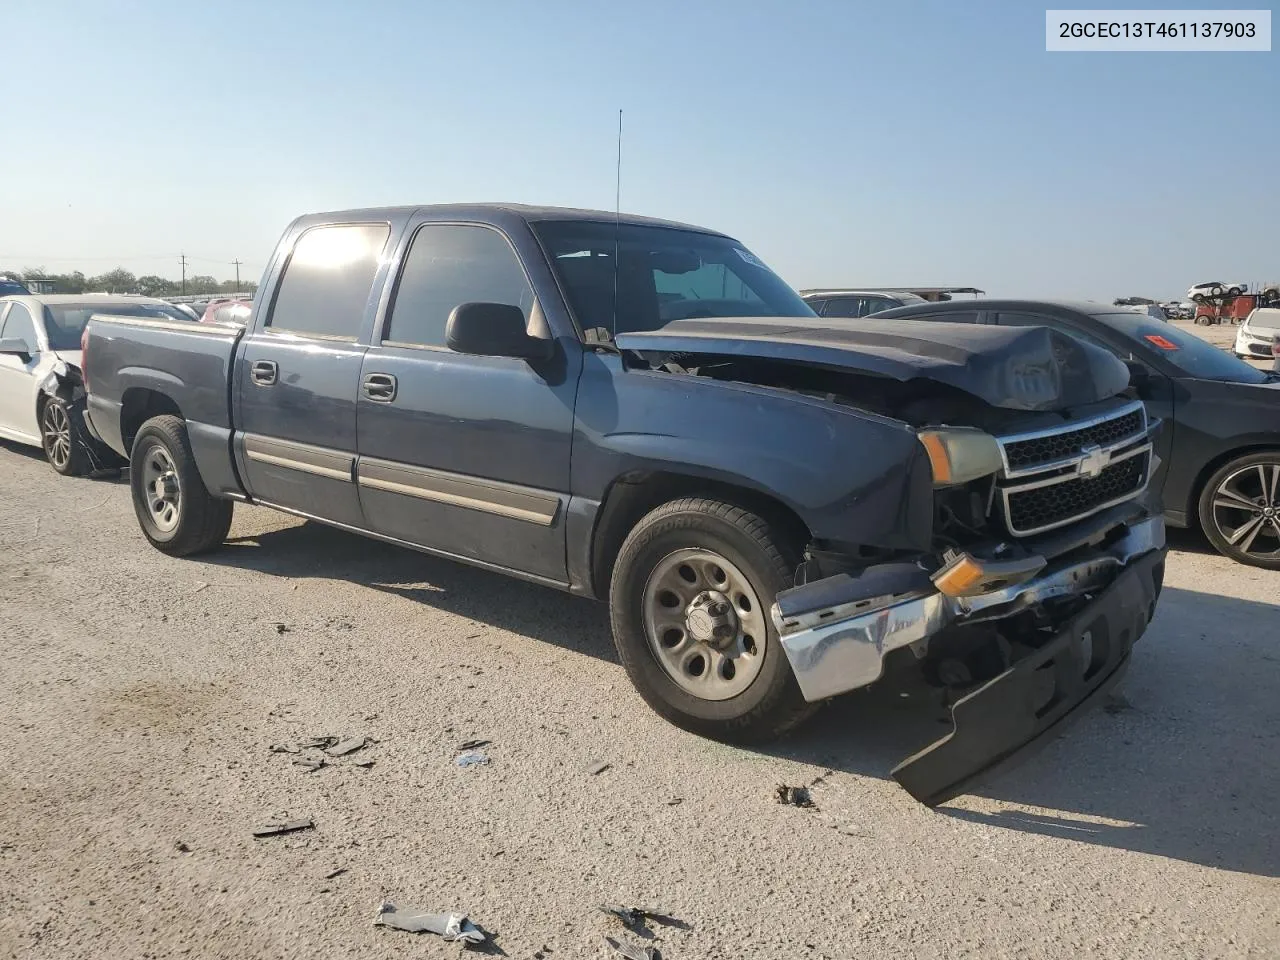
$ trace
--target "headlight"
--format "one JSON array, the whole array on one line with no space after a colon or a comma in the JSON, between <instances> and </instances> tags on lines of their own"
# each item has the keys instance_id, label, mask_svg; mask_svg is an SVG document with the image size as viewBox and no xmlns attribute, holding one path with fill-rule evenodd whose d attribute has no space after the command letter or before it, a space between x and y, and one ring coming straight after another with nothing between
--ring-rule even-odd
<instances>
[{"instance_id":1,"label":"headlight","mask_svg":"<svg viewBox=\"0 0 1280 960\"><path fill-rule=\"evenodd\" d=\"M929 455L935 486L947 486L961 484L998 472L1004 466L996 438L977 429L958 427L943 428L920 431L917 436Z\"/></svg>"}]
</instances>

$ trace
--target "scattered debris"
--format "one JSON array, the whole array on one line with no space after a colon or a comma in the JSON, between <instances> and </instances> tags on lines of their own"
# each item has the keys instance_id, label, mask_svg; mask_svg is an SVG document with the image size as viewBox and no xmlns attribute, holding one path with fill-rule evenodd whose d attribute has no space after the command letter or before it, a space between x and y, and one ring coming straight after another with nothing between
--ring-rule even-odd
<instances>
[{"instance_id":1,"label":"scattered debris","mask_svg":"<svg viewBox=\"0 0 1280 960\"><path fill-rule=\"evenodd\" d=\"M299 766L306 772L316 772L326 766L326 761L322 758L300 758L292 761L293 765Z\"/></svg>"},{"instance_id":2,"label":"scattered debris","mask_svg":"<svg viewBox=\"0 0 1280 960\"><path fill-rule=\"evenodd\" d=\"M648 946L641 946L619 941L611 937L605 936L605 943L626 960L661 960L661 956L656 947Z\"/></svg>"},{"instance_id":3,"label":"scattered debris","mask_svg":"<svg viewBox=\"0 0 1280 960\"><path fill-rule=\"evenodd\" d=\"M775 796L778 803L804 808L815 808L808 787L797 787L780 784L776 787Z\"/></svg>"},{"instance_id":4,"label":"scattered debris","mask_svg":"<svg viewBox=\"0 0 1280 960\"><path fill-rule=\"evenodd\" d=\"M361 749L369 743L368 738L363 736L349 738L341 741L331 747L327 752L331 757L339 757L348 755Z\"/></svg>"},{"instance_id":5,"label":"scattered debris","mask_svg":"<svg viewBox=\"0 0 1280 960\"><path fill-rule=\"evenodd\" d=\"M343 867L339 867L324 875L323 880L331 880L348 872L348 868Z\"/></svg>"},{"instance_id":6,"label":"scattered debris","mask_svg":"<svg viewBox=\"0 0 1280 960\"><path fill-rule=\"evenodd\" d=\"M367 759L354 762L354 766L365 769L372 768L375 764L376 761L372 759Z\"/></svg>"},{"instance_id":7,"label":"scattered debris","mask_svg":"<svg viewBox=\"0 0 1280 960\"><path fill-rule=\"evenodd\" d=\"M202 591L210 586L210 584L206 582L202 582L190 593L193 595Z\"/></svg>"},{"instance_id":8,"label":"scattered debris","mask_svg":"<svg viewBox=\"0 0 1280 960\"><path fill-rule=\"evenodd\" d=\"M299 748L289 744L280 743L274 744L269 747L270 752L277 753L292 754L296 754L300 752Z\"/></svg>"},{"instance_id":9,"label":"scattered debris","mask_svg":"<svg viewBox=\"0 0 1280 960\"><path fill-rule=\"evenodd\" d=\"M686 930L690 928L688 924L663 910L656 908L649 908L629 907L617 905L604 904L597 907L600 911L617 919L630 929L643 932L645 921L651 921L663 926L673 927Z\"/></svg>"},{"instance_id":10,"label":"scattered debris","mask_svg":"<svg viewBox=\"0 0 1280 960\"><path fill-rule=\"evenodd\" d=\"M254 838L260 838L291 833L314 828L314 822L310 819L276 823L269 823L252 831Z\"/></svg>"},{"instance_id":11,"label":"scattered debris","mask_svg":"<svg viewBox=\"0 0 1280 960\"><path fill-rule=\"evenodd\" d=\"M455 749L458 753L477 749L491 744L491 741L486 739L474 739L465 741L457 746Z\"/></svg>"},{"instance_id":12,"label":"scattered debris","mask_svg":"<svg viewBox=\"0 0 1280 960\"><path fill-rule=\"evenodd\" d=\"M391 902L384 902L379 908L374 924L414 933L429 932L442 936L446 941L460 941L469 945L477 945L486 942L487 934L461 913L426 913L420 908L410 906L400 907Z\"/></svg>"},{"instance_id":13,"label":"scattered debris","mask_svg":"<svg viewBox=\"0 0 1280 960\"><path fill-rule=\"evenodd\" d=\"M606 761L599 761L592 764L587 768L587 772L591 775L595 776L607 770L611 767L611 763Z\"/></svg>"},{"instance_id":14,"label":"scattered debris","mask_svg":"<svg viewBox=\"0 0 1280 960\"><path fill-rule=\"evenodd\" d=\"M183 841L177 840L174 845L176 850L181 853L189 853L190 849L189 845Z\"/></svg>"},{"instance_id":15,"label":"scattered debris","mask_svg":"<svg viewBox=\"0 0 1280 960\"><path fill-rule=\"evenodd\" d=\"M667 806L675 806L680 804L684 801L682 797L671 797L667 802Z\"/></svg>"},{"instance_id":16,"label":"scattered debris","mask_svg":"<svg viewBox=\"0 0 1280 960\"><path fill-rule=\"evenodd\" d=\"M1134 709L1132 704L1123 694L1113 693L1107 696L1103 708L1106 713L1110 715L1116 715Z\"/></svg>"},{"instance_id":17,"label":"scattered debris","mask_svg":"<svg viewBox=\"0 0 1280 960\"><path fill-rule=\"evenodd\" d=\"M291 628L284 623L275 623L275 628L278 635L281 635L291 631Z\"/></svg>"},{"instance_id":18,"label":"scattered debris","mask_svg":"<svg viewBox=\"0 0 1280 960\"><path fill-rule=\"evenodd\" d=\"M462 753L455 759L455 763L460 767L467 767L488 764L490 760L482 750L470 750Z\"/></svg>"},{"instance_id":19,"label":"scattered debris","mask_svg":"<svg viewBox=\"0 0 1280 960\"><path fill-rule=\"evenodd\" d=\"M299 742L297 746L301 749L327 749L334 746L339 742L339 738L335 736L317 736Z\"/></svg>"}]
</instances>

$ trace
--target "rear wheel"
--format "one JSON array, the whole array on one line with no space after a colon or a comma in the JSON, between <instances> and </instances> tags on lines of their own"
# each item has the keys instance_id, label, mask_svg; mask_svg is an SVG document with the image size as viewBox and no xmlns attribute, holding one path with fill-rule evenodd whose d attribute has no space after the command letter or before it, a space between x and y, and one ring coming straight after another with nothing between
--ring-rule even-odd
<instances>
[{"instance_id":1,"label":"rear wheel","mask_svg":"<svg viewBox=\"0 0 1280 960\"><path fill-rule=\"evenodd\" d=\"M1219 552L1239 562L1269 569L1280 569L1280 450L1245 455L1226 464L1209 478L1200 497L1199 518L1206 536Z\"/></svg>"},{"instance_id":2,"label":"rear wheel","mask_svg":"<svg viewBox=\"0 0 1280 960\"><path fill-rule=\"evenodd\" d=\"M139 431L132 447L130 485L135 511L144 534L155 547L169 554L183 556L209 550L223 543L230 526L233 509L232 502L212 497L201 479L192 454L184 421L177 416L163 415L148 420Z\"/></svg>"},{"instance_id":3,"label":"rear wheel","mask_svg":"<svg viewBox=\"0 0 1280 960\"><path fill-rule=\"evenodd\" d=\"M694 497L666 504L645 515L626 539L616 560L610 594L611 617L618 654L639 692L655 711L684 729L721 740L747 742L773 739L800 722L816 708L803 700L768 612L777 592L791 584L800 549L780 528L758 515L733 504Z\"/></svg>"}]
</instances>

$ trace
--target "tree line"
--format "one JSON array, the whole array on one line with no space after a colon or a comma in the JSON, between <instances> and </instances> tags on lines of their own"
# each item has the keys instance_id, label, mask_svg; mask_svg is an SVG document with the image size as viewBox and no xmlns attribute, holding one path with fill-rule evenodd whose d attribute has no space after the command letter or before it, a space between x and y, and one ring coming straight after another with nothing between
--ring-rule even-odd
<instances>
[{"instance_id":1,"label":"tree line","mask_svg":"<svg viewBox=\"0 0 1280 960\"><path fill-rule=\"evenodd\" d=\"M118 267L99 275L87 276L82 272L52 273L39 268L25 268L21 270L0 270L0 275L23 280L48 280L53 282L53 293L80 294L88 292L126 293L157 297L244 292L256 291L257 282L246 280L237 285L234 280L220 281L209 275L196 275L187 277L185 283L154 275L136 276L128 270Z\"/></svg>"}]
</instances>

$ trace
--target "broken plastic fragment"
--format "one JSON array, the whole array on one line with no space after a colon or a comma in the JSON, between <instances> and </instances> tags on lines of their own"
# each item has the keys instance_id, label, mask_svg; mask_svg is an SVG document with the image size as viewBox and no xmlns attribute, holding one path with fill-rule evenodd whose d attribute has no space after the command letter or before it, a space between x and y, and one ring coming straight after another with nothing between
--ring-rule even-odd
<instances>
[{"instance_id":1,"label":"broken plastic fragment","mask_svg":"<svg viewBox=\"0 0 1280 960\"><path fill-rule=\"evenodd\" d=\"M626 960L661 960L661 956L655 947L642 947L634 944L618 941L611 937L605 936L605 943Z\"/></svg>"},{"instance_id":2,"label":"broken plastic fragment","mask_svg":"<svg viewBox=\"0 0 1280 960\"><path fill-rule=\"evenodd\" d=\"M598 775L611 767L610 763L606 761L599 761L594 763L593 763L587 768L587 772L591 775Z\"/></svg>"},{"instance_id":3,"label":"broken plastic fragment","mask_svg":"<svg viewBox=\"0 0 1280 960\"><path fill-rule=\"evenodd\" d=\"M270 823L253 830L253 837L258 838L279 835L314 828L313 820L306 819L279 823Z\"/></svg>"},{"instance_id":4,"label":"broken plastic fragment","mask_svg":"<svg viewBox=\"0 0 1280 960\"><path fill-rule=\"evenodd\" d=\"M355 752L367 745L368 739L362 736L348 738L337 743L326 751L331 757L341 757Z\"/></svg>"},{"instance_id":5,"label":"broken plastic fragment","mask_svg":"<svg viewBox=\"0 0 1280 960\"><path fill-rule=\"evenodd\" d=\"M457 766L464 767L487 764L490 760L482 751L476 750L471 750L463 753L458 756L455 761Z\"/></svg>"},{"instance_id":6,"label":"broken plastic fragment","mask_svg":"<svg viewBox=\"0 0 1280 960\"><path fill-rule=\"evenodd\" d=\"M339 738L334 736L317 736L306 740L300 741L298 745L299 749L326 749L333 746L339 742Z\"/></svg>"},{"instance_id":7,"label":"broken plastic fragment","mask_svg":"<svg viewBox=\"0 0 1280 960\"><path fill-rule=\"evenodd\" d=\"M315 772L326 766L326 761L321 758L300 758L292 761L293 765L299 766L306 772Z\"/></svg>"},{"instance_id":8,"label":"broken plastic fragment","mask_svg":"<svg viewBox=\"0 0 1280 960\"><path fill-rule=\"evenodd\" d=\"M455 749L459 752L471 751L485 746L490 745L491 741L486 739L475 739L468 740L458 745Z\"/></svg>"},{"instance_id":9,"label":"broken plastic fragment","mask_svg":"<svg viewBox=\"0 0 1280 960\"><path fill-rule=\"evenodd\" d=\"M411 906L399 907L390 901L382 903L374 920L374 925L381 925L412 933L428 932L438 934L447 941L459 941L472 945L484 943L487 937L484 931L475 925L463 914L455 912L447 913L428 913L420 908Z\"/></svg>"},{"instance_id":10,"label":"broken plastic fragment","mask_svg":"<svg viewBox=\"0 0 1280 960\"><path fill-rule=\"evenodd\" d=\"M795 787L781 784L776 787L775 796L779 803L805 808L811 808L815 806L811 798L809 790L805 787Z\"/></svg>"}]
</instances>

